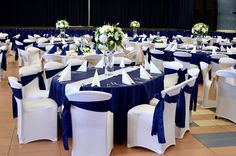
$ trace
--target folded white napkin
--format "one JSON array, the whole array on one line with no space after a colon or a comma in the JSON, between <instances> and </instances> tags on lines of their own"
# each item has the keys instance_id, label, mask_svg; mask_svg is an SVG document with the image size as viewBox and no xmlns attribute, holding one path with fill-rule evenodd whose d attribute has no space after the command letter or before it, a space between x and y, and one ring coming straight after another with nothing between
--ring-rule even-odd
<instances>
[{"instance_id":1,"label":"folded white napkin","mask_svg":"<svg viewBox=\"0 0 236 156\"><path fill-rule=\"evenodd\" d=\"M70 81L71 79L71 64L67 64L69 65L59 74L60 76L58 79L59 82L66 81Z\"/></svg>"},{"instance_id":2,"label":"folded white napkin","mask_svg":"<svg viewBox=\"0 0 236 156\"><path fill-rule=\"evenodd\" d=\"M99 79L97 70L96 70L93 78L91 86L93 87L96 86L100 87L100 80Z\"/></svg>"},{"instance_id":3,"label":"folded white napkin","mask_svg":"<svg viewBox=\"0 0 236 156\"><path fill-rule=\"evenodd\" d=\"M104 57L102 57L102 59L96 64L95 68L103 68L104 66Z\"/></svg>"},{"instance_id":4,"label":"folded white napkin","mask_svg":"<svg viewBox=\"0 0 236 156\"><path fill-rule=\"evenodd\" d=\"M149 80L150 79L153 77L144 69L142 65L140 65L140 78Z\"/></svg>"},{"instance_id":5,"label":"folded white napkin","mask_svg":"<svg viewBox=\"0 0 236 156\"><path fill-rule=\"evenodd\" d=\"M220 50L222 52L226 51L226 49L222 46L224 45L221 45Z\"/></svg>"},{"instance_id":6,"label":"folded white napkin","mask_svg":"<svg viewBox=\"0 0 236 156\"><path fill-rule=\"evenodd\" d=\"M81 66L77 69L77 71L86 72L87 72L87 60L85 60Z\"/></svg>"},{"instance_id":7,"label":"folded white napkin","mask_svg":"<svg viewBox=\"0 0 236 156\"><path fill-rule=\"evenodd\" d=\"M231 50L229 50L231 49L227 47L227 52L228 54L232 54Z\"/></svg>"},{"instance_id":8,"label":"folded white napkin","mask_svg":"<svg viewBox=\"0 0 236 156\"><path fill-rule=\"evenodd\" d=\"M120 63L120 67L123 68L125 67L125 63L124 58L123 56Z\"/></svg>"},{"instance_id":9,"label":"folded white napkin","mask_svg":"<svg viewBox=\"0 0 236 156\"><path fill-rule=\"evenodd\" d=\"M129 85L134 84L134 82L131 78L127 73L125 70L126 69L122 69L122 83Z\"/></svg>"},{"instance_id":10,"label":"folded white napkin","mask_svg":"<svg viewBox=\"0 0 236 156\"><path fill-rule=\"evenodd\" d=\"M145 62L144 66L146 70L150 70L150 64L149 63L145 58Z\"/></svg>"},{"instance_id":11,"label":"folded white napkin","mask_svg":"<svg viewBox=\"0 0 236 156\"><path fill-rule=\"evenodd\" d=\"M212 47L212 54L216 54L216 47Z\"/></svg>"},{"instance_id":12,"label":"folded white napkin","mask_svg":"<svg viewBox=\"0 0 236 156\"><path fill-rule=\"evenodd\" d=\"M165 50L170 51L172 46L170 43L165 49Z\"/></svg>"},{"instance_id":13,"label":"folded white napkin","mask_svg":"<svg viewBox=\"0 0 236 156\"><path fill-rule=\"evenodd\" d=\"M173 47L172 47L170 51L176 51L177 47L177 43L175 43Z\"/></svg>"},{"instance_id":14,"label":"folded white napkin","mask_svg":"<svg viewBox=\"0 0 236 156\"><path fill-rule=\"evenodd\" d=\"M161 73L161 72L155 64L151 61L150 64L150 73Z\"/></svg>"},{"instance_id":15,"label":"folded white napkin","mask_svg":"<svg viewBox=\"0 0 236 156\"><path fill-rule=\"evenodd\" d=\"M196 47L195 45L191 51L191 53L196 53Z\"/></svg>"}]
</instances>

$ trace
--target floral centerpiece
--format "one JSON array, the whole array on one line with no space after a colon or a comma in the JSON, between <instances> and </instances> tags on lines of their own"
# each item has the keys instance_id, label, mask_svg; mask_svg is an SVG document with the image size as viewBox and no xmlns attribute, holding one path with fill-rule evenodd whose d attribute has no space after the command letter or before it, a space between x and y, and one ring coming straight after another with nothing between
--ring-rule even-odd
<instances>
[{"instance_id":1,"label":"floral centerpiece","mask_svg":"<svg viewBox=\"0 0 236 156\"><path fill-rule=\"evenodd\" d=\"M64 38L66 38L66 35L65 30L69 28L69 23L65 20L60 20L56 22L56 29L60 30L60 32L59 37Z\"/></svg>"},{"instance_id":2,"label":"floral centerpiece","mask_svg":"<svg viewBox=\"0 0 236 156\"><path fill-rule=\"evenodd\" d=\"M132 21L130 24L130 26L133 30L133 36L134 38L137 34L137 29L141 28L140 27L140 23L137 21Z\"/></svg>"},{"instance_id":3,"label":"floral centerpiece","mask_svg":"<svg viewBox=\"0 0 236 156\"><path fill-rule=\"evenodd\" d=\"M199 23L195 24L192 28L192 34L196 35L200 36L199 35L203 36L207 34L208 32L209 26L203 23Z\"/></svg>"},{"instance_id":4,"label":"floral centerpiece","mask_svg":"<svg viewBox=\"0 0 236 156\"><path fill-rule=\"evenodd\" d=\"M140 28L140 23L137 21L133 21L130 23L130 27L134 29L136 29Z\"/></svg>"},{"instance_id":5,"label":"floral centerpiece","mask_svg":"<svg viewBox=\"0 0 236 156\"><path fill-rule=\"evenodd\" d=\"M60 29L59 30L63 29L64 30L69 28L69 23L65 20L60 20L56 22L56 29Z\"/></svg>"},{"instance_id":6,"label":"floral centerpiece","mask_svg":"<svg viewBox=\"0 0 236 156\"><path fill-rule=\"evenodd\" d=\"M198 50L202 50L202 42L203 38L202 40L203 36L205 36L208 32L209 26L203 23L199 23L195 24L192 28L192 34L193 34L197 36L196 41L196 49Z\"/></svg>"},{"instance_id":7,"label":"floral centerpiece","mask_svg":"<svg viewBox=\"0 0 236 156\"><path fill-rule=\"evenodd\" d=\"M121 28L117 26L119 25L118 24L116 25L105 25L96 29L95 34L95 39L97 46L101 45L107 47L109 51L113 51L117 46L123 47L122 45L123 37L124 39L124 34Z\"/></svg>"},{"instance_id":8,"label":"floral centerpiece","mask_svg":"<svg viewBox=\"0 0 236 156\"><path fill-rule=\"evenodd\" d=\"M105 70L105 74L107 75L111 75L113 70L113 52L115 48L119 47L123 47L122 43L124 36L124 34L121 28L120 28L117 23L116 25L103 25L103 26L96 29L95 34L95 39L97 47L106 47L107 50L104 53Z\"/></svg>"}]
</instances>

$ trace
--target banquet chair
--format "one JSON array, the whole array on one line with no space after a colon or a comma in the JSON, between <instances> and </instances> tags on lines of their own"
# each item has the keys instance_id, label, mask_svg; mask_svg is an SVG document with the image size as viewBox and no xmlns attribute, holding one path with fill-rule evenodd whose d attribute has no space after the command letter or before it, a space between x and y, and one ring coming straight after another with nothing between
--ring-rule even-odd
<instances>
[{"instance_id":1,"label":"banquet chair","mask_svg":"<svg viewBox=\"0 0 236 156\"><path fill-rule=\"evenodd\" d=\"M219 59L225 57L229 57L227 55L223 54L214 54L210 55L211 70L211 78L213 78L216 72L216 71L220 69L219 64Z\"/></svg>"},{"instance_id":2,"label":"banquet chair","mask_svg":"<svg viewBox=\"0 0 236 156\"><path fill-rule=\"evenodd\" d=\"M219 61L219 66L220 70L227 69L233 69L233 68L236 64L236 60L232 58L228 57L222 57L224 58L220 58Z\"/></svg>"},{"instance_id":3,"label":"banquet chair","mask_svg":"<svg viewBox=\"0 0 236 156\"><path fill-rule=\"evenodd\" d=\"M13 105L14 117L17 117L17 133L20 145L21 144L25 144L33 141L45 139L53 141L57 141L57 105L55 101L51 99L47 98L43 99L28 100L23 97L22 95L24 91L23 92L22 86L17 80L17 78L13 77L8 77L8 80L13 93Z\"/></svg>"},{"instance_id":4,"label":"banquet chair","mask_svg":"<svg viewBox=\"0 0 236 156\"><path fill-rule=\"evenodd\" d=\"M50 90L51 82L53 77L55 76L64 69L64 65L63 64L58 62L52 62L54 61L46 63L45 62L44 67L45 79L46 89L49 90Z\"/></svg>"},{"instance_id":5,"label":"banquet chair","mask_svg":"<svg viewBox=\"0 0 236 156\"><path fill-rule=\"evenodd\" d=\"M70 93L66 95L71 106L69 107L71 113L72 127L72 156L87 156L91 155L96 156L109 156L111 151L113 147L113 113L108 110L108 105L112 95L108 93L96 91L82 91L75 93Z\"/></svg>"},{"instance_id":6,"label":"banquet chair","mask_svg":"<svg viewBox=\"0 0 236 156\"><path fill-rule=\"evenodd\" d=\"M47 98L49 93L49 91L48 90L44 90L46 89L45 87L44 80L42 76L42 72L40 68L35 67L25 66L26 67L21 67L19 70L19 75L21 83L23 87L22 88L24 92L23 98L26 99L36 99Z\"/></svg>"},{"instance_id":7,"label":"banquet chair","mask_svg":"<svg viewBox=\"0 0 236 156\"><path fill-rule=\"evenodd\" d=\"M216 95L216 100L212 100L208 98L211 84L212 82L212 80L209 80L209 73L208 75L209 69L209 64L208 64L204 62L200 62L200 66L203 78L203 100L201 104L202 107L205 108L215 108L217 104L218 97Z\"/></svg>"},{"instance_id":8,"label":"banquet chair","mask_svg":"<svg viewBox=\"0 0 236 156\"><path fill-rule=\"evenodd\" d=\"M8 49L7 46L1 46L0 49L0 82L4 77L4 71L8 70L7 69L7 58L6 54Z\"/></svg>"},{"instance_id":9,"label":"banquet chair","mask_svg":"<svg viewBox=\"0 0 236 156\"><path fill-rule=\"evenodd\" d=\"M234 70L218 70L215 74L219 77L218 82L218 93L219 99L218 103L216 107L216 116L218 117L222 117L232 121L235 123L236 123L236 116L235 112L236 108L235 102L236 92L236 71ZM234 81L229 81L232 83L228 83L230 82L225 80L227 79L231 79Z\"/></svg>"},{"instance_id":10,"label":"banquet chair","mask_svg":"<svg viewBox=\"0 0 236 156\"><path fill-rule=\"evenodd\" d=\"M178 61L182 63L183 65L183 69L189 69L190 67L190 62L192 55L192 54L185 52L175 52L173 53L175 61Z\"/></svg>"},{"instance_id":11,"label":"banquet chair","mask_svg":"<svg viewBox=\"0 0 236 156\"><path fill-rule=\"evenodd\" d=\"M30 47L33 47L33 43L37 42L36 41L35 39L24 39L23 42L25 50L26 50Z\"/></svg>"},{"instance_id":12,"label":"banquet chair","mask_svg":"<svg viewBox=\"0 0 236 156\"><path fill-rule=\"evenodd\" d=\"M72 58L68 59L66 64L71 64L71 69L72 71L76 71L83 63L85 60L79 57L75 58Z\"/></svg>"},{"instance_id":13,"label":"banquet chair","mask_svg":"<svg viewBox=\"0 0 236 156\"><path fill-rule=\"evenodd\" d=\"M179 74L179 73L183 67L182 63L176 61L172 61L170 62L163 62L164 72L164 88L167 89L167 88L175 86L179 81L179 79L180 75L181 75L181 82L183 78L184 79L183 82L185 79L185 73L182 74Z\"/></svg>"},{"instance_id":14,"label":"banquet chair","mask_svg":"<svg viewBox=\"0 0 236 156\"><path fill-rule=\"evenodd\" d=\"M27 51L29 55L29 63L30 67L32 65L38 65L40 67L41 60L41 56L40 49L35 47L29 47L27 50Z\"/></svg>"},{"instance_id":15,"label":"banquet chair","mask_svg":"<svg viewBox=\"0 0 236 156\"><path fill-rule=\"evenodd\" d=\"M128 130L127 147L143 147L151 150L159 154L163 154L168 147L176 144L175 135L175 124L176 104L178 97L182 84L177 85L164 90L160 93L155 95L154 96L158 102L156 105L144 104L139 105L134 107L128 111Z\"/></svg>"},{"instance_id":16,"label":"banquet chair","mask_svg":"<svg viewBox=\"0 0 236 156\"><path fill-rule=\"evenodd\" d=\"M181 89L179 98L177 102L176 112L176 116L175 120L176 122L175 135L176 138L182 139L187 131L189 131L190 119L190 105L191 95L193 91L195 83L197 77L193 77L183 82L182 83L182 87Z\"/></svg>"},{"instance_id":17,"label":"banquet chair","mask_svg":"<svg viewBox=\"0 0 236 156\"><path fill-rule=\"evenodd\" d=\"M151 60L161 71L164 71L163 62L164 56L164 52L160 50L152 49L150 50Z\"/></svg>"},{"instance_id":18,"label":"banquet chair","mask_svg":"<svg viewBox=\"0 0 236 156\"><path fill-rule=\"evenodd\" d=\"M199 83L198 78L200 71L200 69L196 68L191 68L193 69L189 69L188 72L188 76L189 78L196 77L195 83L193 89L190 99L190 107L189 122L192 123L192 111L196 111L197 107L198 90L198 85Z\"/></svg>"}]
</instances>

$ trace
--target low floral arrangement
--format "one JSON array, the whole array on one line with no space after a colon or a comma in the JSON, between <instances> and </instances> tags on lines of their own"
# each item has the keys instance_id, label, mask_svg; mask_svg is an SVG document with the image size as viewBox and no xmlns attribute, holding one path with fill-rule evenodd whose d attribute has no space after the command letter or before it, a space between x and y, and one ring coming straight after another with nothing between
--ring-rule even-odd
<instances>
[{"instance_id":1,"label":"low floral arrangement","mask_svg":"<svg viewBox=\"0 0 236 156\"><path fill-rule=\"evenodd\" d=\"M109 50L111 51L118 47L123 47L122 45L123 37L124 39L124 34L121 28L117 26L119 25L117 24L115 25L103 25L102 27L98 27L95 32L95 39L97 46L105 46Z\"/></svg>"},{"instance_id":2,"label":"low floral arrangement","mask_svg":"<svg viewBox=\"0 0 236 156\"><path fill-rule=\"evenodd\" d=\"M208 32L209 26L203 23L199 23L195 24L192 28L192 34L197 35L203 35L203 36L207 34Z\"/></svg>"},{"instance_id":3,"label":"low floral arrangement","mask_svg":"<svg viewBox=\"0 0 236 156\"><path fill-rule=\"evenodd\" d=\"M65 20L60 20L56 22L56 29L64 30L69 28L69 23Z\"/></svg>"},{"instance_id":4,"label":"low floral arrangement","mask_svg":"<svg viewBox=\"0 0 236 156\"><path fill-rule=\"evenodd\" d=\"M134 29L136 29L140 28L140 23L137 21L133 21L130 23L130 27Z\"/></svg>"},{"instance_id":5,"label":"low floral arrangement","mask_svg":"<svg viewBox=\"0 0 236 156\"><path fill-rule=\"evenodd\" d=\"M89 47L83 46L85 47L81 47L80 50L84 53L90 53L90 49L91 50Z\"/></svg>"}]
</instances>

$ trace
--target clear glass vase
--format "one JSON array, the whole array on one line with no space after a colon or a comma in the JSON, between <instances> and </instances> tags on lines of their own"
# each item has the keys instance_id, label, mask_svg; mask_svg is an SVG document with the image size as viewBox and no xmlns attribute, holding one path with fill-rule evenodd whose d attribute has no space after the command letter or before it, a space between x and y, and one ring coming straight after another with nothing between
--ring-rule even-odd
<instances>
[{"instance_id":1,"label":"clear glass vase","mask_svg":"<svg viewBox=\"0 0 236 156\"><path fill-rule=\"evenodd\" d=\"M64 29L60 29L60 37L65 39L66 37L66 30Z\"/></svg>"},{"instance_id":2,"label":"clear glass vase","mask_svg":"<svg viewBox=\"0 0 236 156\"><path fill-rule=\"evenodd\" d=\"M201 51L202 51L203 41L203 36L202 35L198 35L196 38L196 50Z\"/></svg>"},{"instance_id":3,"label":"clear glass vase","mask_svg":"<svg viewBox=\"0 0 236 156\"><path fill-rule=\"evenodd\" d=\"M105 70L105 75L109 75L107 76L112 75L113 75L114 67L114 60L113 49L112 51L108 50L104 52L104 56Z\"/></svg>"},{"instance_id":4,"label":"clear glass vase","mask_svg":"<svg viewBox=\"0 0 236 156\"><path fill-rule=\"evenodd\" d=\"M137 36L137 29L134 28L133 31L133 37Z\"/></svg>"}]
</instances>

